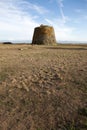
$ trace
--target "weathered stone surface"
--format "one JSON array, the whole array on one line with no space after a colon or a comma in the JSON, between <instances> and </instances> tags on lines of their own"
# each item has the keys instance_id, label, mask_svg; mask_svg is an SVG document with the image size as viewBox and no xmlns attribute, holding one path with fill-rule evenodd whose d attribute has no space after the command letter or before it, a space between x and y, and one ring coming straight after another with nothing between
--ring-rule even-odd
<instances>
[{"instance_id":1,"label":"weathered stone surface","mask_svg":"<svg viewBox=\"0 0 87 130\"><path fill-rule=\"evenodd\" d=\"M46 45L52 45L56 44L56 40L55 35L54 28L50 26L42 25L40 27L36 27L34 30L34 36L33 34L32 44Z\"/></svg>"}]
</instances>

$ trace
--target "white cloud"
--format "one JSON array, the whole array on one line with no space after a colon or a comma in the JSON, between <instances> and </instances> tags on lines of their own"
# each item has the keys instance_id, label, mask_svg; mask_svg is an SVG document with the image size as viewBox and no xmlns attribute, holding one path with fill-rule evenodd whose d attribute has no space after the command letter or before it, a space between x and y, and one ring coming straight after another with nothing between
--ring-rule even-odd
<instances>
[{"instance_id":1,"label":"white cloud","mask_svg":"<svg viewBox=\"0 0 87 130\"><path fill-rule=\"evenodd\" d=\"M64 7L63 2L63 0L58 0L59 5L61 8Z\"/></svg>"},{"instance_id":2,"label":"white cloud","mask_svg":"<svg viewBox=\"0 0 87 130\"><path fill-rule=\"evenodd\" d=\"M49 3L53 3L54 0L49 0Z\"/></svg>"},{"instance_id":3,"label":"white cloud","mask_svg":"<svg viewBox=\"0 0 87 130\"><path fill-rule=\"evenodd\" d=\"M34 31L34 27L39 26L39 22L36 22L36 18L40 17L37 15L32 16L31 13L30 13L25 10L24 11L25 5L28 10L30 7L30 3L27 2L23 0L21 0L21 3L17 2L17 0L7 0L6 2L2 1L2 3L0 0L0 17L1 15L0 20L0 37L1 39L12 40L10 39L17 40L28 40L32 39L33 31ZM50 24L50 25L54 26L55 31L56 35L56 38L59 40L64 40L71 39L71 34L73 30L74 29L66 26L65 25L65 18L67 18L68 21L68 18L66 17L62 18L64 19L55 19L55 18L51 20L47 18L46 20L45 18L46 23ZM39 7L37 8L38 12L42 10L41 5L39 9ZM38 6L34 5L33 4L34 10L36 10L34 9ZM62 4L59 5L62 7ZM21 6L19 5L20 3L21 5ZM46 10L42 11L43 12ZM10 1L10 5L9 3Z\"/></svg>"},{"instance_id":4,"label":"white cloud","mask_svg":"<svg viewBox=\"0 0 87 130\"><path fill-rule=\"evenodd\" d=\"M18 3L17 0L12 0L14 1L10 0L2 0L4 1L0 1L0 37L1 41L2 39L6 39L8 40L10 39L19 40L17 39L21 40L19 39L23 40L22 39L26 40L28 39L32 39L32 38L34 27L40 25L38 24L40 23L36 22L36 18L38 18L38 14L37 16L33 16L28 12L24 10L19 5L19 1ZM40 5L40 9L39 6L33 5L36 9L36 10L44 12L45 11ZM23 4L22 2L24 1L22 0L21 1L20 5L21 4Z\"/></svg>"},{"instance_id":5,"label":"white cloud","mask_svg":"<svg viewBox=\"0 0 87 130\"><path fill-rule=\"evenodd\" d=\"M82 9L75 9L75 12L78 13L82 13Z\"/></svg>"},{"instance_id":6,"label":"white cloud","mask_svg":"<svg viewBox=\"0 0 87 130\"><path fill-rule=\"evenodd\" d=\"M51 19L50 20L49 15L46 19L45 17L45 13L49 13L49 11L45 8L41 6L36 5L38 4L33 4L24 0L0 0L0 40L31 40L33 35L34 27L39 26L41 23L40 18L44 19L42 24L46 23L47 24L54 26L56 36L57 40L77 40L80 35L80 33L78 36L78 31L75 36L75 34L76 28L71 27L65 24L71 20L66 16L65 15L63 9L64 7L63 0L52 0L49 2L56 1L58 2L58 6L60 10L61 16L61 18L55 18L55 17ZM86 14L83 18L82 16L81 19L84 18L86 20L87 20L87 16ZM33 14L32 15L32 10L35 13ZM77 12L80 12L80 10L77 10ZM79 39L80 39L83 37L81 36ZM40 22L37 22L38 21Z\"/></svg>"},{"instance_id":7,"label":"white cloud","mask_svg":"<svg viewBox=\"0 0 87 130\"><path fill-rule=\"evenodd\" d=\"M63 10L64 6L63 1L65 0L50 0L50 3L56 2L61 15L62 21L62 23L66 23L68 19L65 15Z\"/></svg>"},{"instance_id":8,"label":"white cloud","mask_svg":"<svg viewBox=\"0 0 87 130\"><path fill-rule=\"evenodd\" d=\"M72 35L73 31L75 31L75 28L69 27L64 24L61 19L55 19L49 20L51 19L45 19L48 24L54 27L55 31L56 39L59 40L68 40L66 39L71 40L73 40L73 33Z\"/></svg>"},{"instance_id":9,"label":"white cloud","mask_svg":"<svg viewBox=\"0 0 87 130\"><path fill-rule=\"evenodd\" d=\"M87 20L87 15L85 15L84 14L83 19Z\"/></svg>"},{"instance_id":10,"label":"white cloud","mask_svg":"<svg viewBox=\"0 0 87 130\"><path fill-rule=\"evenodd\" d=\"M63 22L66 23L67 19L64 13L63 8L64 7L63 0L57 0L59 9L60 9L60 12Z\"/></svg>"},{"instance_id":11,"label":"white cloud","mask_svg":"<svg viewBox=\"0 0 87 130\"><path fill-rule=\"evenodd\" d=\"M47 10L47 9L37 4L33 4L27 1L22 0L20 3L20 5L23 5L26 9L30 9L35 11L39 14L44 14L50 11Z\"/></svg>"},{"instance_id":12,"label":"white cloud","mask_svg":"<svg viewBox=\"0 0 87 130\"><path fill-rule=\"evenodd\" d=\"M66 23L69 21L71 21L71 19L69 17L65 16L63 9L64 7L63 0L56 0L57 4L58 2L59 11L60 9L61 18L48 19L48 18L45 19L48 24L53 26L55 30L56 38L58 40L68 40L66 39L71 40L73 40L73 35L72 34L74 30L75 32L75 28L67 26L66 27Z\"/></svg>"},{"instance_id":13,"label":"white cloud","mask_svg":"<svg viewBox=\"0 0 87 130\"><path fill-rule=\"evenodd\" d=\"M49 11L44 8L40 6L35 5L31 5L32 7L32 9L36 10L39 14L43 14L49 12Z\"/></svg>"},{"instance_id":14,"label":"white cloud","mask_svg":"<svg viewBox=\"0 0 87 130\"><path fill-rule=\"evenodd\" d=\"M25 0L17 1L19 0L1 0L0 3L0 40L5 39L9 40L10 39L18 40L23 39L23 40L32 39L33 32L34 28L35 27L39 25L39 22L37 22L37 18L38 20L40 16L40 13L42 15L48 12L48 10L43 7L36 4L31 4L33 3L28 2ZM35 14L33 16L32 12L32 10Z\"/></svg>"}]
</instances>

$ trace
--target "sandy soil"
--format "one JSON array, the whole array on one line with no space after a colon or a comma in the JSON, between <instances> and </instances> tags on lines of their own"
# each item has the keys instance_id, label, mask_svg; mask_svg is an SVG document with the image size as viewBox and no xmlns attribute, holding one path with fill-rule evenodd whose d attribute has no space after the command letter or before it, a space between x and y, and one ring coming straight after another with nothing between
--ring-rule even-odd
<instances>
[{"instance_id":1,"label":"sandy soil","mask_svg":"<svg viewBox=\"0 0 87 130\"><path fill-rule=\"evenodd\" d=\"M43 46L21 45L5 45L1 44L0 47L0 130L87 130L87 45L68 45L48 46Z\"/></svg>"}]
</instances>

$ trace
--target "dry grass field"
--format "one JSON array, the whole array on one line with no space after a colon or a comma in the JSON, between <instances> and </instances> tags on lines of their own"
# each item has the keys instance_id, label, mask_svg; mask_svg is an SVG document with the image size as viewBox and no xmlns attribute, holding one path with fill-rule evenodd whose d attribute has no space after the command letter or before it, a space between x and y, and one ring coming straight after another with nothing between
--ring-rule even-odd
<instances>
[{"instance_id":1,"label":"dry grass field","mask_svg":"<svg viewBox=\"0 0 87 130\"><path fill-rule=\"evenodd\" d=\"M87 45L65 45L49 46L23 45L6 45L0 44L0 130L87 130Z\"/></svg>"}]
</instances>

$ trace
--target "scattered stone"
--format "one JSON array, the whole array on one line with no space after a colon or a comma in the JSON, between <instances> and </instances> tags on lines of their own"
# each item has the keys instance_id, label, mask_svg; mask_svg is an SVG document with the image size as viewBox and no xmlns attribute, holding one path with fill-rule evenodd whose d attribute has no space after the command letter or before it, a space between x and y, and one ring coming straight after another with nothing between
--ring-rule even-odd
<instances>
[{"instance_id":1,"label":"scattered stone","mask_svg":"<svg viewBox=\"0 0 87 130\"><path fill-rule=\"evenodd\" d=\"M27 86L24 82L22 82L23 88L28 92L29 92L29 88Z\"/></svg>"},{"instance_id":2,"label":"scattered stone","mask_svg":"<svg viewBox=\"0 0 87 130\"><path fill-rule=\"evenodd\" d=\"M12 79L12 83L14 84L18 81L15 79L16 78Z\"/></svg>"},{"instance_id":3,"label":"scattered stone","mask_svg":"<svg viewBox=\"0 0 87 130\"><path fill-rule=\"evenodd\" d=\"M21 48L17 49L22 51L24 49Z\"/></svg>"}]
</instances>

